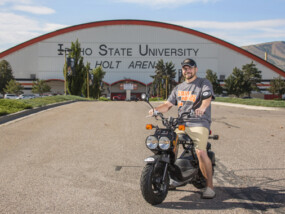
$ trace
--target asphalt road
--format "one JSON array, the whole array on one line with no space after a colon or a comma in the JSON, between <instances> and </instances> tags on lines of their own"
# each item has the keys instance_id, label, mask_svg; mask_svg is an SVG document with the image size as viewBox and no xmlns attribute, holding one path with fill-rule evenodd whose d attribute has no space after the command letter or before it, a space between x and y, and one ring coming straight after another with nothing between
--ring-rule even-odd
<instances>
[{"instance_id":1,"label":"asphalt road","mask_svg":"<svg viewBox=\"0 0 285 214\"><path fill-rule=\"evenodd\" d=\"M176 191L170 191L163 204L156 206L152 206L145 202L141 195L139 181L145 158L152 154L144 145L145 137L153 132L144 129L146 123L157 123L154 119L145 117L149 109L146 103L140 102L78 102L43 111L18 120L0 125L0 213L113 213L180 213L285 213L285 111L248 110L239 108L214 105L212 109L213 117L212 131L220 136L220 141L212 141L212 149L216 152L217 164L215 170L214 183L217 196L212 200L205 200L200 198L200 191L189 185L180 188ZM176 109L172 109L168 115L176 115Z\"/></svg>"}]
</instances>

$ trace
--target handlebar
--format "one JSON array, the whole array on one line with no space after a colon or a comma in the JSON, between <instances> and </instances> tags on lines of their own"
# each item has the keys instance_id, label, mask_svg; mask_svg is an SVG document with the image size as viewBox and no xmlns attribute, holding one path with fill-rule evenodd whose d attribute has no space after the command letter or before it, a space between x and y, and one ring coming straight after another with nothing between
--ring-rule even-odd
<instances>
[{"instance_id":1,"label":"handlebar","mask_svg":"<svg viewBox=\"0 0 285 214\"><path fill-rule=\"evenodd\" d=\"M185 112L180 115L179 117L175 118L170 117L169 119L165 118L162 113L156 110L150 103L147 98L147 100L146 101L152 109L153 111L152 117L153 115L156 118L158 115L162 120L163 125L167 127L168 128L172 128L170 129L176 128L179 123L183 123L183 121L182 121L185 116L186 114L188 118L196 115L194 110L200 102L200 101L196 103L193 107L189 112Z\"/></svg>"},{"instance_id":2,"label":"handlebar","mask_svg":"<svg viewBox=\"0 0 285 214\"><path fill-rule=\"evenodd\" d=\"M192 108L189 112L185 112L181 114L179 118L181 119L185 116L189 117L190 116L195 116L196 115L194 110Z\"/></svg>"},{"instance_id":3,"label":"handlebar","mask_svg":"<svg viewBox=\"0 0 285 214\"><path fill-rule=\"evenodd\" d=\"M162 120L162 124L166 127L172 129L178 128L177 127L177 126L181 121L185 115L190 116L194 114L195 116L195 113L193 109L191 109L190 112L185 112L180 115L180 117L175 118L171 117L167 118L164 117L163 114L156 110L154 110L153 115L155 117L159 116ZM208 138L208 139L219 140L219 135L210 135ZM183 145L183 147L185 146L187 145ZM186 146L184 149L187 148Z\"/></svg>"}]
</instances>

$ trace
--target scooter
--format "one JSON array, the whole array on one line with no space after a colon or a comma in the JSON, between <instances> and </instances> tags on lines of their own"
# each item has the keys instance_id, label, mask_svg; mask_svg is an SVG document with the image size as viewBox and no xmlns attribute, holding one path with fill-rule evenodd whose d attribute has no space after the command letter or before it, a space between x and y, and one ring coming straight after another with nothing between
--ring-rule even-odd
<instances>
[{"instance_id":1,"label":"scooter","mask_svg":"<svg viewBox=\"0 0 285 214\"><path fill-rule=\"evenodd\" d=\"M201 100L192 108L190 112L185 112L176 118L171 117L165 118L162 113L156 111L150 103L149 98L147 94L142 94L142 99L148 103L154 112L153 116L157 119L157 117L161 119L164 128L160 128L151 124L146 125L146 129L150 130L155 129L154 135L149 135L146 139L146 147L152 151L154 155L149 157L144 160L146 163L141 175L140 184L141 191L144 198L149 204L156 205L162 203L165 199L170 189L170 179L175 185L175 187L183 186L190 183L199 189L206 187L206 180L202 174L201 170L199 168L199 162L197 157L192 139L186 134L176 134L175 130L178 128L179 130L184 131L185 127L182 122L182 118L195 114L194 109L201 104L202 100L210 97L207 94L201 95ZM212 164L213 171L214 173L215 159L215 153L211 149L211 145L208 141L207 146L207 152ZM180 144L184 148L182 154L178 158L178 150ZM216 135L209 135L209 139L218 140L220 136Z\"/></svg>"}]
</instances>

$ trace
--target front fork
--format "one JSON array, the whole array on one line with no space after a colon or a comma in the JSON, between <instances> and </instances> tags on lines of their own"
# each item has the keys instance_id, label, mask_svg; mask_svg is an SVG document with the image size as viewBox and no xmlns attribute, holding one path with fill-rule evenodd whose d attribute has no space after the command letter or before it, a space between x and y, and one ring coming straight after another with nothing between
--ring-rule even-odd
<instances>
[{"instance_id":1,"label":"front fork","mask_svg":"<svg viewBox=\"0 0 285 214\"><path fill-rule=\"evenodd\" d=\"M170 161L170 156L169 154L167 154L162 155L157 155L151 156L145 159L144 161L148 164L152 164L154 167L154 172L160 163L164 163L163 176L161 181L161 185L162 184L164 185L166 180L167 172Z\"/></svg>"},{"instance_id":2,"label":"front fork","mask_svg":"<svg viewBox=\"0 0 285 214\"><path fill-rule=\"evenodd\" d=\"M169 163L166 163L165 166L162 180L162 181L163 186L165 184L165 180L168 168Z\"/></svg>"}]
</instances>

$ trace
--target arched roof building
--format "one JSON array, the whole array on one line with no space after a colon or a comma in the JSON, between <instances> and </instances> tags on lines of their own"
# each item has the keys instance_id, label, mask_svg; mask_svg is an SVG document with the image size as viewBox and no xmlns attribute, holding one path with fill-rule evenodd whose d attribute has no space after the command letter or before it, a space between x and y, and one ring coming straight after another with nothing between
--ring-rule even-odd
<instances>
[{"instance_id":1,"label":"arched roof building","mask_svg":"<svg viewBox=\"0 0 285 214\"><path fill-rule=\"evenodd\" d=\"M70 48L72 42L78 41L80 42L85 63L90 61L92 69L101 65L106 73L104 81L107 85L112 85L125 79L131 79L141 83L140 85L148 85L153 79L149 76L154 74L154 67L157 61L162 59L166 62L174 62L177 74L181 68L181 61L186 58L193 58L197 63L199 71L198 76L204 77L207 69L210 69L218 74L218 77L222 79L231 74L234 67L240 68L244 65L253 61L262 72L262 78L266 80L272 79L280 75L285 77L285 72L264 60L240 48L215 37L190 29L166 23L138 20L113 20L88 23L69 27L52 32L33 39L18 45L0 53L0 60L5 59L11 64L15 78L19 80L28 90L32 79L37 78L53 82L57 81L62 82L64 79L63 72L63 68L65 61L64 56L64 52Z\"/></svg>"}]
</instances>

